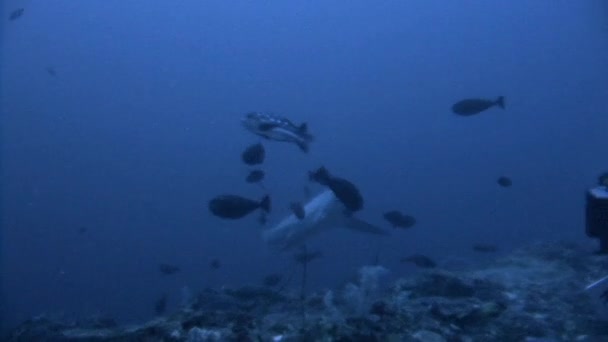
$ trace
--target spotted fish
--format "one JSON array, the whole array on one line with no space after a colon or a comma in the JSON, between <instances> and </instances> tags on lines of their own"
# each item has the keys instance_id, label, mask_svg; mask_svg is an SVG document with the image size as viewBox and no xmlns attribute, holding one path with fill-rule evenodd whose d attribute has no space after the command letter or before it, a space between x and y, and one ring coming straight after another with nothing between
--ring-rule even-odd
<instances>
[{"instance_id":1,"label":"spotted fish","mask_svg":"<svg viewBox=\"0 0 608 342\"><path fill-rule=\"evenodd\" d=\"M270 140L288 142L296 144L303 152L308 152L310 143L314 138L308 131L307 124L303 123L298 126L293 123L288 119L283 117L268 113L258 112L251 112L246 114L242 121L245 128L255 134Z\"/></svg>"}]
</instances>

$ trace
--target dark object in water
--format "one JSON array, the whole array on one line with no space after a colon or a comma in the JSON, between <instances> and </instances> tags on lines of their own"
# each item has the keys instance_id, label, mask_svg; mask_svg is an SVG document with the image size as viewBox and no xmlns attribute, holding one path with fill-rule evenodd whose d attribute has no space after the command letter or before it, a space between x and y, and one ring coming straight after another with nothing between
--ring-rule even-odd
<instances>
[{"instance_id":1,"label":"dark object in water","mask_svg":"<svg viewBox=\"0 0 608 342\"><path fill-rule=\"evenodd\" d=\"M502 176L497 179L497 183L502 187L511 187L512 185L512 180L509 178L505 176Z\"/></svg>"},{"instance_id":2,"label":"dark object in water","mask_svg":"<svg viewBox=\"0 0 608 342\"><path fill-rule=\"evenodd\" d=\"M13 21L21 17L24 13L24 8L19 8L10 13L9 20L12 21Z\"/></svg>"},{"instance_id":3,"label":"dark object in water","mask_svg":"<svg viewBox=\"0 0 608 342\"><path fill-rule=\"evenodd\" d=\"M410 262L421 268L435 268L437 265L433 260L426 256L419 254L415 254L401 259L401 262Z\"/></svg>"},{"instance_id":4,"label":"dark object in water","mask_svg":"<svg viewBox=\"0 0 608 342\"><path fill-rule=\"evenodd\" d=\"M320 167L318 170L309 172L309 179L323 185L327 186L334 194L345 206L351 213L361 210L363 207L363 199L357 187L351 182L342 178L332 176L325 167Z\"/></svg>"},{"instance_id":5,"label":"dark object in water","mask_svg":"<svg viewBox=\"0 0 608 342\"><path fill-rule=\"evenodd\" d=\"M484 253L493 253L498 251L498 247L494 245L490 244L476 243L477 244L473 244L472 249L477 252Z\"/></svg>"},{"instance_id":6,"label":"dark object in water","mask_svg":"<svg viewBox=\"0 0 608 342\"><path fill-rule=\"evenodd\" d=\"M409 228L414 226L417 222L414 217L409 215L405 215L399 211L393 210L394 211L389 211L383 214L383 217L395 228L399 227L402 228Z\"/></svg>"},{"instance_id":7,"label":"dark object in water","mask_svg":"<svg viewBox=\"0 0 608 342\"><path fill-rule=\"evenodd\" d=\"M167 264L164 263L159 265L159 270L162 274L167 275L172 275L179 272L180 270L180 268L179 267L175 265Z\"/></svg>"},{"instance_id":8,"label":"dark object in water","mask_svg":"<svg viewBox=\"0 0 608 342\"><path fill-rule=\"evenodd\" d=\"M599 239L600 245L599 254L608 254L608 187L601 185L589 189L586 194L585 213L586 235L589 237Z\"/></svg>"},{"instance_id":9,"label":"dark object in water","mask_svg":"<svg viewBox=\"0 0 608 342\"><path fill-rule=\"evenodd\" d=\"M252 170L250 172L246 178L246 182L251 183L257 183L263 180L265 176L265 172L262 170Z\"/></svg>"},{"instance_id":10,"label":"dark object in water","mask_svg":"<svg viewBox=\"0 0 608 342\"><path fill-rule=\"evenodd\" d=\"M86 228L88 227L82 226L78 228L78 232L81 234L82 234L86 233L88 229Z\"/></svg>"},{"instance_id":11,"label":"dark object in water","mask_svg":"<svg viewBox=\"0 0 608 342\"><path fill-rule=\"evenodd\" d=\"M221 267L221 263L219 259L215 258L210 261L209 265L212 270L216 270L220 268Z\"/></svg>"},{"instance_id":12,"label":"dark object in water","mask_svg":"<svg viewBox=\"0 0 608 342\"><path fill-rule=\"evenodd\" d=\"M166 311L168 295L165 293L163 293L160 298L156 301L154 306L154 310L157 315L163 315Z\"/></svg>"},{"instance_id":13,"label":"dark object in water","mask_svg":"<svg viewBox=\"0 0 608 342\"><path fill-rule=\"evenodd\" d=\"M263 163L265 158L265 151L264 147L261 143L257 143L248 147L242 154L242 159L245 164L250 165L257 165Z\"/></svg>"},{"instance_id":14,"label":"dark object in water","mask_svg":"<svg viewBox=\"0 0 608 342\"><path fill-rule=\"evenodd\" d=\"M306 214L305 211L305 209L300 202L294 202L290 204L290 209L295 216L300 220L302 220L304 219Z\"/></svg>"},{"instance_id":15,"label":"dark object in water","mask_svg":"<svg viewBox=\"0 0 608 342\"><path fill-rule=\"evenodd\" d=\"M46 72L51 76L55 77L56 75L56 70L53 66L49 66L45 68Z\"/></svg>"},{"instance_id":16,"label":"dark object in water","mask_svg":"<svg viewBox=\"0 0 608 342\"><path fill-rule=\"evenodd\" d=\"M274 287L278 285L279 285L283 278L281 274L275 273L267 275L263 279L263 285L267 287Z\"/></svg>"},{"instance_id":17,"label":"dark object in water","mask_svg":"<svg viewBox=\"0 0 608 342\"><path fill-rule=\"evenodd\" d=\"M457 114L463 116L469 116L477 114L482 112L494 106L498 106L503 109L505 109L504 96L499 96L496 100L480 99L468 99L462 100L456 103L452 107L452 111Z\"/></svg>"},{"instance_id":18,"label":"dark object in water","mask_svg":"<svg viewBox=\"0 0 608 342\"><path fill-rule=\"evenodd\" d=\"M270 199L268 195L264 196L260 201L256 201L235 195L221 195L209 201L208 207L212 214L219 217L227 219L239 219L244 217L257 209L261 209L265 212L269 213L271 209L270 204Z\"/></svg>"}]
</instances>

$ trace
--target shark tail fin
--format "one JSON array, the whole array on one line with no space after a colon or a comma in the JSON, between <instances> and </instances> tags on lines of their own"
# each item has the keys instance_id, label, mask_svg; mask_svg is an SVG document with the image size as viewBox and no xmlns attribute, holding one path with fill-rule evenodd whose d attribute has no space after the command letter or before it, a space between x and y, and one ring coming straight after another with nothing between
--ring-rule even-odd
<instances>
[{"instance_id":1,"label":"shark tail fin","mask_svg":"<svg viewBox=\"0 0 608 342\"><path fill-rule=\"evenodd\" d=\"M297 141L296 142L297 146L299 147L302 152L307 153L308 153L309 149L309 146L307 141L303 140L299 140Z\"/></svg>"},{"instance_id":2,"label":"shark tail fin","mask_svg":"<svg viewBox=\"0 0 608 342\"><path fill-rule=\"evenodd\" d=\"M385 236L390 234L384 229L372 224L360 219L351 216L345 217L344 226L349 229L355 231L368 234Z\"/></svg>"},{"instance_id":3,"label":"shark tail fin","mask_svg":"<svg viewBox=\"0 0 608 342\"><path fill-rule=\"evenodd\" d=\"M308 143L312 142L314 139L313 135L310 134L308 130L308 126L307 123L302 123L301 125L297 127L298 136L299 136L305 141Z\"/></svg>"}]
</instances>

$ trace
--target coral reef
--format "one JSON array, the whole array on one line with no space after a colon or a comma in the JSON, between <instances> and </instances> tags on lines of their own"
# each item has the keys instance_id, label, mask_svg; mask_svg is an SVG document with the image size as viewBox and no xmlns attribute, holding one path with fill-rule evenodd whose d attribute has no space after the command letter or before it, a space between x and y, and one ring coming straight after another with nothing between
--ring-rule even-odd
<instances>
[{"instance_id":1,"label":"coral reef","mask_svg":"<svg viewBox=\"0 0 608 342\"><path fill-rule=\"evenodd\" d=\"M582 290L589 281L603 276L607 269L608 260L591 254L570 243L547 243L527 247L480 269L458 272L436 269L424 271L412 277L400 279L389 286L387 291L379 291L379 282L387 270L380 266L368 266L361 269L359 282L341 288L310 294L305 301L306 321L302 321L300 296L296 293L276 293L266 288L248 287L218 291L207 290L198 295L188 307L174 314L136 326L123 327L111 325L104 326L59 322L39 317L23 323L7 337L8 341L293 341L549 341L591 341L608 340L608 323L595 313L588 297Z\"/></svg>"}]
</instances>

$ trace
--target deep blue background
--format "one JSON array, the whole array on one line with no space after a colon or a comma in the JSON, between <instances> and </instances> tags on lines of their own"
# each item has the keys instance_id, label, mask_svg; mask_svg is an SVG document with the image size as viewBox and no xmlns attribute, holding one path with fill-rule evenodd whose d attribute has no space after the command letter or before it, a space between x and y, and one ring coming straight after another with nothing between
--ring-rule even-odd
<instances>
[{"instance_id":1,"label":"deep blue background","mask_svg":"<svg viewBox=\"0 0 608 342\"><path fill-rule=\"evenodd\" d=\"M399 258L411 253L426 253L446 265L475 263L481 258L469 250L473 242L496 243L505 251L534 241L567 239L583 240L582 193L607 166L608 32L607 5L602 1L440 1L135 1L3 0L1 85L2 135L2 252L3 320L6 327L39 312L80 316L107 314L125 322L151 318L153 303L162 292L169 292L171 309L178 305L181 288L258 283L265 274L291 268L291 255L273 253L261 242L257 214L238 222L224 222L208 214L206 202L219 193L235 193L259 199L265 191L243 181L248 169L239 161L241 150L258 140L239 125L243 113L254 110L273 111L308 124L316 139L308 156L289 144L267 143L266 186L274 202L271 224L288 212L287 204L301 195L307 171L322 165L359 185L367 203L361 217L389 228L380 216L385 210L400 209L417 217L420 223L409 231L394 231L390 238L378 239L336 230L312 241L310 247L324 252L324 258L311 266L311 285L318 288L341 285L380 250L380 260L396 278L416 271L413 267L399 263ZM493 97L505 95L507 110L494 109L475 117L457 117L449 111L455 101L468 97ZM184 271L174 277L162 277L156 268L161 261L180 265ZM494 180L501 175L511 176L515 185L509 189L499 188ZM26 7L23 17L9 23L8 14L17 7ZM207 266L212 258L220 258L223 267L214 273ZM44 70L55 67L56 78Z\"/></svg>"}]
</instances>

